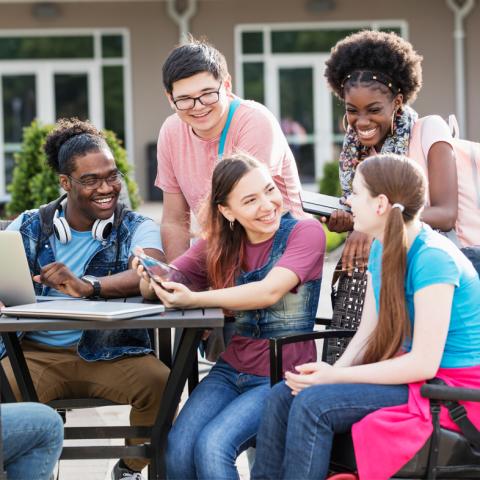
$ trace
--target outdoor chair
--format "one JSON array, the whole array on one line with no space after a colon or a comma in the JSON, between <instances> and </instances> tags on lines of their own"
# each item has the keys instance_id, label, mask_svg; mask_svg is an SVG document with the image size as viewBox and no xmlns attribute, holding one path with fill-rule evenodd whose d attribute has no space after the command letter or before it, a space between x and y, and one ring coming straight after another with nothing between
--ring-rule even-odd
<instances>
[{"instance_id":1,"label":"outdoor chair","mask_svg":"<svg viewBox=\"0 0 480 480\"><path fill-rule=\"evenodd\" d=\"M86 459L101 459L131 457L138 457L151 458L149 438L150 440L152 428L148 426L94 426L64 427L64 440L80 440L88 442L90 440L121 439L143 438L147 441L141 444L129 445L98 445L90 446L84 445L64 446L59 460ZM51 401L47 404L57 410L62 417L65 424L68 411L76 409L84 409L124 405L101 398L65 398ZM172 362L170 329L165 329L164 335L159 335L153 343L158 357L167 367L171 368ZM2 367L0 365L0 374L1 396L3 402L11 402L15 401L12 391ZM157 331L149 330L151 336L155 335Z\"/></svg>"},{"instance_id":2,"label":"outdoor chair","mask_svg":"<svg viewBox=\"0 0 480 480\"><path fill-rule=\"evenodd\" d=\"M145 426L94 426L64 427L64 440L116 439L123 439L142 438L147 439L148 443L133 445L124 445L64 446L59 460L74 459L97 459L131 457L150 458L149 443L152 428ZM67 412L76 409L84 409L124 405L101 398L68 398L53 400L47 404L57 410L66 423ZM156 355L169 369L172 365L171 342L170 328L162 332L148 330L155 349Z\"/></svg>"},{"instance_id":3,"label":"outdoor chair","mask_svg":"<svg viewBox=\"0 0 480 480\"><path fill-rule=\"evenodd\" d=\"M480 401L480 389L453 388L435 382L425 384L421 390L422 397L429 398L434 430L432 435L421 450L392 478L417 480L418 479L480 479L480 432L471 424L465 426L465 410L456 402L461 401ZM333 314L332 319L319 319L318 323L326 326L326 330L280 338L270 339L271 385L282 380L282 347L286 344L315 339L323 339L322 360L332 365L345 349L358 326L361 316L366 288L366 274L355 271L350 278L345 274L336 275L332 281L332 298ZM357 471L351 433L335 435L332 451L330 467L332 474ZM461 433L442 428L439 424L440 405L448 406L451 418L461 427Z\"/></svg>"}]
</instances>

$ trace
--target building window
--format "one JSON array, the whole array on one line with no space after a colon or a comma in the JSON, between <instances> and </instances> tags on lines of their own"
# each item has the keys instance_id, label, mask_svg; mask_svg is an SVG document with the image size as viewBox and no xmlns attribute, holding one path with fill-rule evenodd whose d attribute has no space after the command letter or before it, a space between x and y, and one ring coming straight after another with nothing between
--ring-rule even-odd
<instances>
[{"instance_id":1,"label":"building window","mask_svg":"<svg viewBox=\"0 0 480 480\"><path fill-rule=\"evenodd\" d=\"M55 59L81 59L94 58L94 40L92 36L23 36L21 37L0 37L0 60L32 60Z\"/></svg>"},{"instance_id":2,"label":"building window","mask_svg":"<svg viewBox=\"0 0 480 480\"><path fill-rule=\"evenodd\" d=\"M128 56L128 31L108 29L73 32L66 35L64 31L27 31L13 34L9 31L0 32L0 202L8 198L6 186L11 182L14 153L20 149L23 128L37 118L43 123L55 123L59 117L75 117L89 119L98 127L113 130L131 152L131 134L126 125L127 88L130 71L130 60Z\"/></svg>"}]
</instances>

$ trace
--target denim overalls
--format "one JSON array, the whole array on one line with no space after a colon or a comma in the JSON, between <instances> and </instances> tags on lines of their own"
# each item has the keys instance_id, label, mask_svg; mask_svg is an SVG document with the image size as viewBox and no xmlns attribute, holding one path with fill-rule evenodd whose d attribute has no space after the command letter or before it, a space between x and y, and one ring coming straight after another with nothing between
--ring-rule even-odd
<instances>
[{"instance_id":1,"label":"denim overalls","mask_svg":"<svg viewBox=\"0 0 480 480\"><path fill-rule=\"evenodd\" d=\"M286 294L275 304L263 309L239 311L235 313L235 333L244 336L262 339L287 335L295 333L305 333L313 330L318 304L321 279L309 281L297 287L295 293L290 291ZM270 254L267 263L259 269L248 272L242 272L236 281L237 285L249 283L264 279L280 258L285 251L290 233L298 221L289 212L282 216L280 226L274 237Z\"/></svg>"},{"instance_id":2,"label":"denim overalls","mask_svg":"<svg viewBox=\"0 0 480 480\"><path fill-rule=\"evenodd\" d=\"M84 274L101 277L127 270L132 236L136 229L146 218L131 211L119 204L116 209L114 225L111 233L107 239L100 244L98 249L95 253L86 263ZM77 346L78 356L87 361L108 360L127 355L142 355L152 352L149 336L146 329L124 329L120 330L84 330ZM50 239L53 232L53 217L58 206L66 196L62 197L36 210L25 211L20 229L29 266L32 275L39 274L41 267L55 261L54 253ZM50 287L34 282L35 291L36 295L48 295ZM5 348L0 338L0 359L5 353Z\"/></svg>"}]
</instances>

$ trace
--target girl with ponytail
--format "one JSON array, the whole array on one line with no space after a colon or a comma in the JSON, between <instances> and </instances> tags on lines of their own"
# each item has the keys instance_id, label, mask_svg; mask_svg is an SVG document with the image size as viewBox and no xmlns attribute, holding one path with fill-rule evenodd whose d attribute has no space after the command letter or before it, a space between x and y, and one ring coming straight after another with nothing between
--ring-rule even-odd
<instances>
[{"instance_id":1,"label":"girl with ponytail","mask_svg":"<svg viewBox=\"0 0 480 480\"><path fill-rule=\"evenodd\" d=\"M173 263L199 291L192 291L184 285L173 282L162 282L162 288L152 281L149 285L166 306L186 308L205 307L221 307L235 317L234 334L225 351L209 373L195 389L177 418L169 435L167 454L167 475L169 479L238 479L235 458L254 443L264 401L270 390L269 338L312 331L317 309L326 238L320 223L314 219L298 220L283 210L282 196L267 169L254 159L243 154L230 157L218 163L213 173L210 197L207 204L202 238ZM284 354L283 363L286 369L316 359L315 345L312 341L288 347ZM147 287L142 278L144 294Z\"/></svg>"},{"instance_id":2,"label":"girl with ponytail","mask_svg":"<svg viewBox=\"0 0 480 480\"><path fill-rule=\"evenodd\" d=\"M253 479L325 479L327 474L334 434L352 429L359 479L386 480L395 474L424 444L432 431L427 400L419 395L422 382L437 376L453 386L480 388L480 279L472 264L452 242L420 221L426 193L426 179L420 166L405 157L388 154L366 158L358 167L348 202L351 207L355 230L374 237L368 264L368 285L360 327L341 358L332 366L322 362L301 365L285 375L286 381L276 385L268 398L257 438L256 460L252 474ZM465 405L471 421L480 428L480 405L473 403ZM443 414L441 420L448 429L459 429Z\"/></svg>"}]
</instances>

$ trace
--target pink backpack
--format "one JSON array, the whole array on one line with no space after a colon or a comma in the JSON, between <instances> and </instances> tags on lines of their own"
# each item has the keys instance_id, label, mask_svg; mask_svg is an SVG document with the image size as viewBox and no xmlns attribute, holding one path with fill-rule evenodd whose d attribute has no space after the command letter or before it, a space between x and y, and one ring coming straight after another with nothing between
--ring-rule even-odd
<instances>
[{"instance_id":1,"label":"pink backpack","mask_svg":"<svg viewBox=\"0 0 480 480\"><path fill-rule=\"evenodd\" d=\"M458 184L458 214L455 231L462 246L480 245L480 143L470 141L458 138L459 131L458 124L454 115L450 115L448 121L452 134L453 139L452 144L456 159ZM419 162L428 177L427 160L424 156L421 144L421 134L423 121L429 117L424 117L415 122L410 143L409 156Z\"/></svg>"}]
</instances>

